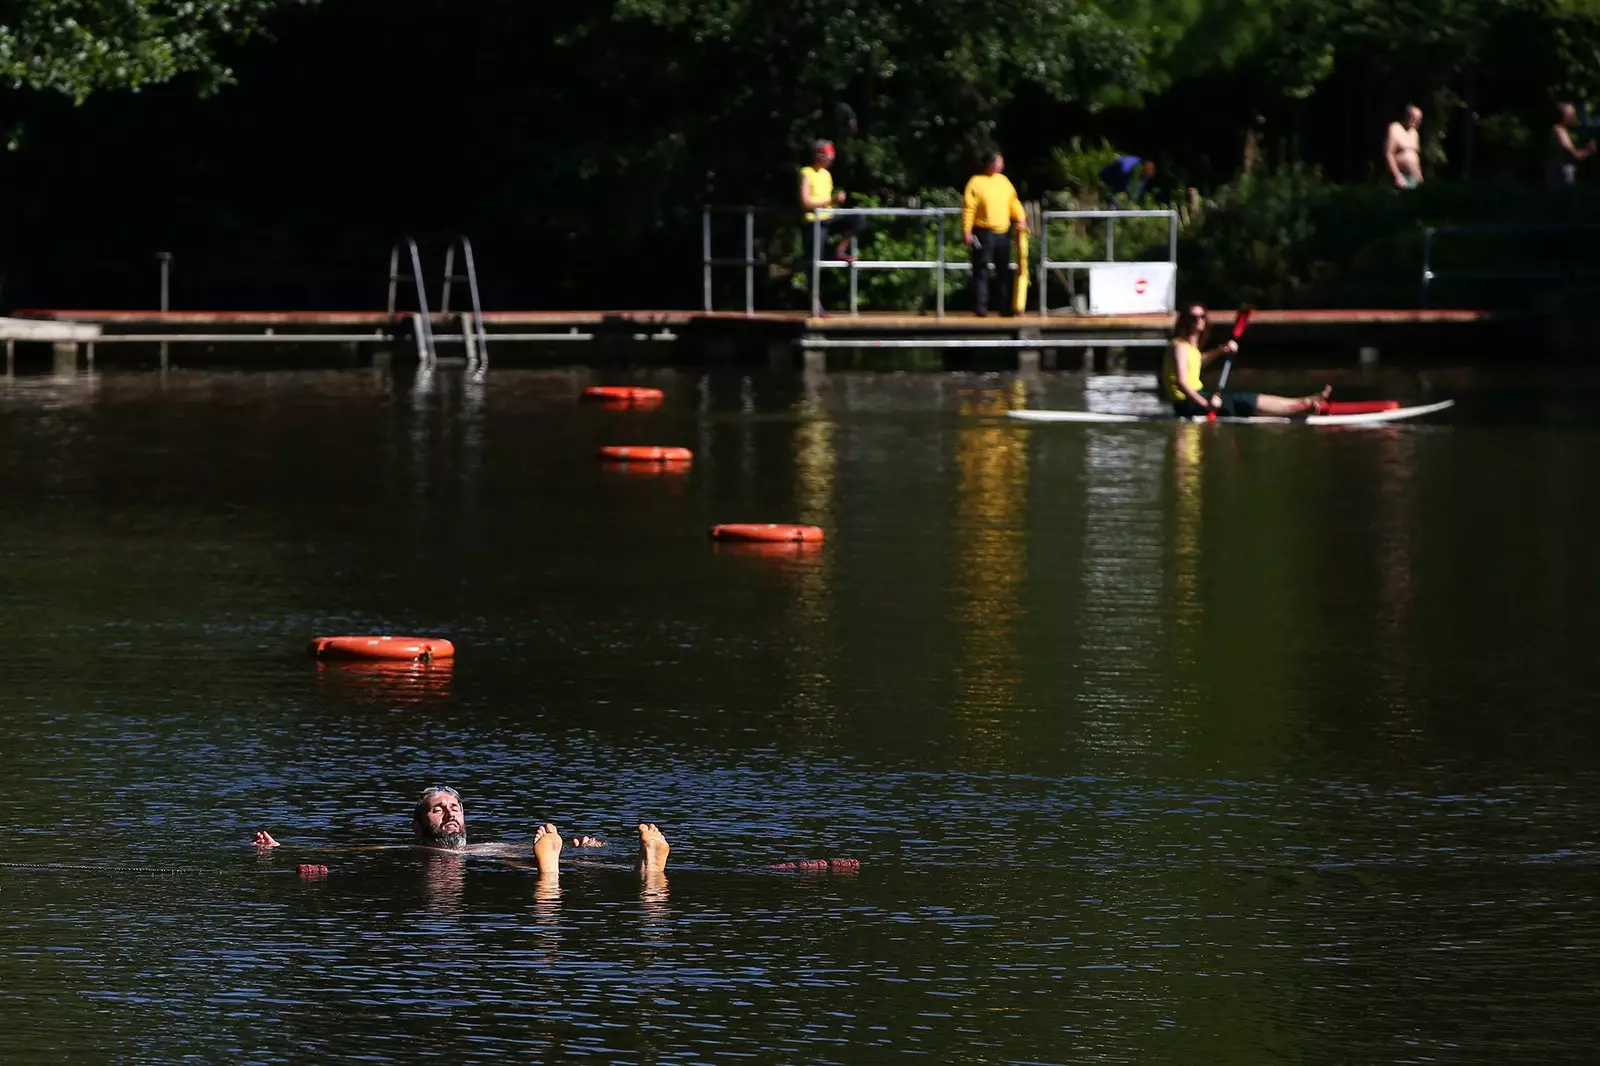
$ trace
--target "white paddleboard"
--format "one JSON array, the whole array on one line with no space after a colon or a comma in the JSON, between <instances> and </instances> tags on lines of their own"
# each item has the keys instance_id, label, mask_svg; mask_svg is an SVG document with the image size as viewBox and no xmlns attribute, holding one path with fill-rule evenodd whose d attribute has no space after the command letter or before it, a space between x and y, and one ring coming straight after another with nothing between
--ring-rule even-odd
<instances>
[{"instance_id":1,"label":"white paddleboard","mask_svg":"<svg viewBox=\"0 0 1600 1066\"><path fill-rule=\"evenodd\" d=\"M1444 400L1431 404L1355 414L1333 414L1286 417L1232 417L1220 416L1215 420L1220 423L1249 424L1296 424L1329 426L1377 424L1418 418L1442 411L1455 405L1453 400ZM1203 416L1182 419L1170 414L1153 414L1145 415L1059 410L1013 410L1008 412L1009 417L1023 421L1101 424L1118 423L1154 423L1184 421L1202 423L1208 420Z\"/></svg>"}]
</instances>

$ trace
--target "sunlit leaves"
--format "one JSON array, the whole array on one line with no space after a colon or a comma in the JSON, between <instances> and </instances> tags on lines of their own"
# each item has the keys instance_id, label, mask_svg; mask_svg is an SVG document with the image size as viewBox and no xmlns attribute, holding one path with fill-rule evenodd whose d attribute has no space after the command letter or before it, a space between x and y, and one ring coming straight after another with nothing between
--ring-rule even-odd
<instances>
[{"instance_id":1,"label":"sunlit leaves","mask_svg":"<svg viewBox=\"0 0 1600 1066\"><path fill-rule=\"evenodd\" d=\"M197 75L202 92L230 82L232 73L216 52L223 41L242 39L258 31L268 13L281 5L310 3L316 0L18 0L0 6L0 76L9 86L62 93L80 101L99 89L137 89L187 74Z\"/></svg>"}]
</instances>

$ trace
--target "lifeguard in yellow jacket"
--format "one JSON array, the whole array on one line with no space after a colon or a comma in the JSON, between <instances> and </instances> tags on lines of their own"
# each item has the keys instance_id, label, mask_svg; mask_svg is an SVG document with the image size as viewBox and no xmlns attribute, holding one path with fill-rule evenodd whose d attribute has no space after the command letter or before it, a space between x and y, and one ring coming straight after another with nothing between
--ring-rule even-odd
<instances>
[{"instance_id":1,"label":"lifeguard in yellow jacket","mask_svg":"<svg viewBox=\"0 0 1600 1066\"><path fill-rule=\"evenodd\" d=\"M1027 231L1026 217L1014 186L1004 175L1004 157L999 151L991 151L984 156L984 173L972 177L966 186L963 197L962 232L970 253L973 270L974 312L982 317L988 313L990 286L989 270L992 264L996 272L997 305L1003 315L1013 315L1011 230Z\"/></svg>"}]
</instances>

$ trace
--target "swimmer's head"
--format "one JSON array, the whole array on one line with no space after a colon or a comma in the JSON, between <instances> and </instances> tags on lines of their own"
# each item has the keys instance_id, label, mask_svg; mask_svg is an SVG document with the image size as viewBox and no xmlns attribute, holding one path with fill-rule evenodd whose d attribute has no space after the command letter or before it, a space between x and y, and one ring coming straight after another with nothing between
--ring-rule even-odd
<instances>
[{"instance_id":1,"label":"swimmer's head","mask_svg":"<svg viewBox=\"0 0 1600 1066\"><path fill-rule=\"evenodd\" d=\"M465 817L459 793L451 787L437 785L424 790L414 810L413 817L414 834L421 841L436 847L461 848L466 846Z\"/></svg>"}]
</instances>

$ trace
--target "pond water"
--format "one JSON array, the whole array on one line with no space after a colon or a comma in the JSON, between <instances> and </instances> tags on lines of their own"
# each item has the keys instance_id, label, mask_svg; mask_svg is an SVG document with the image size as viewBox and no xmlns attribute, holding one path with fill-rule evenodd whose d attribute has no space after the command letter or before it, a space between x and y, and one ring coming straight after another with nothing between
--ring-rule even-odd
<instances>
[{"instance_id":1,"label":"pond water","mask_svg":"<svg viewBox=\"0 0 1600 1066\"><path fill-rule=\"evenodd\" d=\"M385 371L123 374L0 383L0 766L10 810L0 848L0 1058L18 1062L345 1061L869 1062L916 1056L932 1061L1201 1063L1590 1061L1600 1032L1599 672L1600 541L1589 515L1600 454L1600 387L1565 373L1335 375L1345 394L1460 399L1442 418L1379 429L1163 425L1019 426L1000 417L1008 406L1137 405L1145 379L1111 376L498 370L479 381L447 368L414 378ZM404 843L416 794L437 781L462 790L473 840L527 843L540 820L609 841L599 852L568 851L555 882L510 863L359 847ZM411 631L456 641L454 664L366 668L312 662L303 651L312 635ZM765 553L711 543L708 526L733 521L811 522L828 531L821 548ZM687 444L697 455L687 472L601 467L593 452L606 443ZM666 388L659 410L605 410L576 402L582 386L602 378ZM644 880L630 867L638 821L658 821L674 845L666 878ZM828 856L860 859L856 875L797 874L767 864ZM1305 382L1244 374L1240 386L1303 389ZM249 846L258 827L285 843L269 854ZM296 877L300 862L327 864L325 881Z\"/></svg>"}]
</instances>

